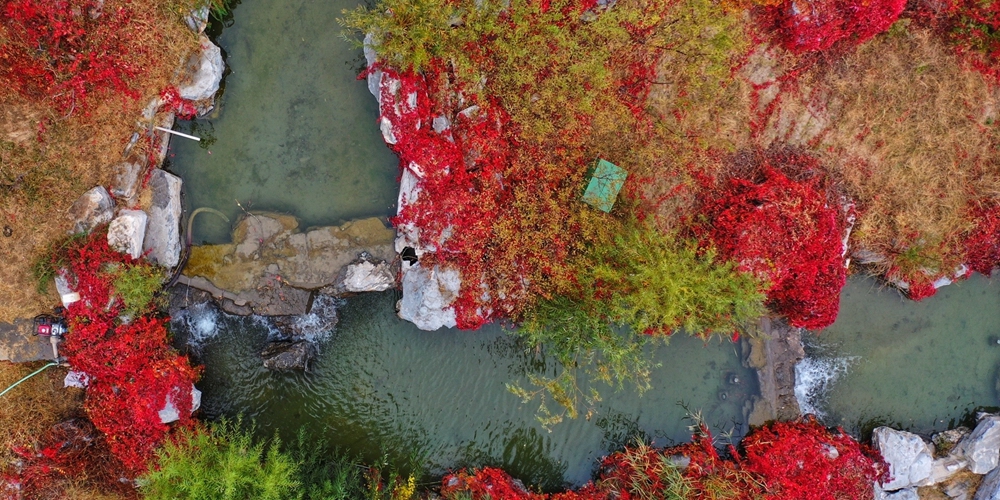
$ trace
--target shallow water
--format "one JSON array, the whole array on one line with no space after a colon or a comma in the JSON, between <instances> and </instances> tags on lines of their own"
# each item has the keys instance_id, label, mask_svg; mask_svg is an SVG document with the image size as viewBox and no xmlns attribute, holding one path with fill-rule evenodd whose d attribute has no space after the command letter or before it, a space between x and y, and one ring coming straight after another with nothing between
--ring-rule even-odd
<instances>
[{"instance_id":1,"label":"shallow water","mask_svg":"<svg viewBox=\"0 0 1000 500\"><path fill-rule=\"evenodd\" d=\"M294 212L306 226L334 224L342 220L395 213L398 160L384 144L377 127L377 105L364 82L355 78L364 65L361 52L339 37L341 10L358 5L357 0L314 1L284 0L280 2L245 2L233 11L233 25L224 29L216 41L222 47L231 71L225 79L225 88L216 117L177 124L177 130L204 138L201 143L176 138L171 141L169 168L184 178L186 202L189 208L214 207L234 219L240 212L239 204L246 209ZM230 227L215 216L197 219L192 241L215 243L228 242Z\"/></svg>"},{"instance_id":2,"label":"shallow water","mask_svg":"<svg viewBox=\"0 0 1000 500\"><path fill-rule=\"evenodd\" d=\"M278 430L289 438L301 427L351 451L375 460L383 449L400 465L414 455L434 473L465 465L500 465L527 482L553 489L567 482L578 485L588 480L599 456L640 435L660 446L690 439L685 407L701 412L717 436L735 429L735 438L742 436L742 406L748 393L755 391L753 374L741 366L733 343L717 341L708 345L694 338L679 337L655 350L655 358L664 365L654 371L654 388L640 398L631 387L618 392L604 386L605 400L591 417L565 421L548 432L535 420L536 403L523 404L505 388L505 382L522 381L529 370L544 370L543 364L524 352L514 339L493 325L472 333L453 330L424 332L394 317L395 292L356 296L346 300L336 331L318 338L320 353L310 373L281 373L264 370L259 355L270 331L259 319L228 316L209 308L176 317L173 323L180 335L196 334L206 372L197 386L204 391L204 411L209 418L242 413L257 420L265 434ZM732 373L742 379L738 386L728 382Z\"/></svg>"},{"instance_id":3,"label":"shallow water","mask_svg":"<svg viewBox=\"0 0 1000 500\"><path fill-rule=\"evenodd\" d=\"M917 303L904 299L894 289L880 289L878 283L870 279L852 279L842 292L841 311L836 322L827 329L806 336L809 366L799 366L808 378L798 377L800 392L806 392L805 383L826 384L813 392L810 404L826 415L824 419L828 424L859 430L877 422L891 423L918 433L930 433L957 424L966 413L980 406L998 406L997 381L1000 362L1000 281L975 275L971 279L942 288L936 295Z\"/></svg>"}]
</instances>

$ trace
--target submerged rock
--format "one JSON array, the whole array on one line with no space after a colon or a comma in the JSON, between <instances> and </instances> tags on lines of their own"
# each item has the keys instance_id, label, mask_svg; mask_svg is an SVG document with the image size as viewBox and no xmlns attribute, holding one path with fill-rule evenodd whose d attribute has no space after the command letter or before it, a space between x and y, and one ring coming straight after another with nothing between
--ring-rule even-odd
<instances>
[{"instance_id":1,"label":"submerged rock","mask_svg":"<svg viewBox=\"0 0 1000 500\"><path fill-rule=\"evenodd\" d=\"M273 370L300 370L307 371L309 363L316 354L313 344L305 340L297 340L295 341L277 341L269 343L261 353L263 364L266 368Z\"/></svg>"},{"instance_id":2,"label":"submerged rock","mask_svg":"<svg viewBox=\"0 0 1000 500\"><path fill-rule=\"evenodd\" d=\"M764 335L748 339L744 345L748 350L745 365L756 370L761 396L754 398L748 418L749 426L760 426L771 420L791 420L800 416L800 408L795 396L795 367L805 356L804 348L801 340L801 329L792 327L782 320L775 320L765 317L761 319L760 328Z\"/></svg>"},{"instance_id":3,"label":"submerged rock","mask_svg":"<svg viewBox=\"0 0 1000 500\"><path fill-rule=\"evenodd\" d=\"M114 216L114 203L106 189L102 186L97 186L87 191L74 202L69 211L69 217L73 223L73 233L88 233L97 226L111 221Z\"/></svg>"},{"instance_id":4,"label":"submerged rock","mask_svg":"<svg viewBox=\"0 0 1000 500\"><path fill-rule=\"evenodd\" d=\"M308 313L299 315L287 316L275 316L270 318L271 324L284 335L296 339L309 339L324 335L332 331L339 321L338 306L342 303L341 299L327 295L317 294Z\"/></svg>"},{"instance_id":5,"label":"submerged rock","mask_svg":"<svg viewBox=\"0 0 1000 500\"><path fill-rule=\"evenodd\" d=\"M888 427L879 427L874 430L872 440L874 445L881 453L885 461L889 466L891 480L881 485L884 490L889 491L929 484L929 479L932 470L933 456L929 447L920 436L904 431L895 430Z\"/></svg>"}]
</instances>

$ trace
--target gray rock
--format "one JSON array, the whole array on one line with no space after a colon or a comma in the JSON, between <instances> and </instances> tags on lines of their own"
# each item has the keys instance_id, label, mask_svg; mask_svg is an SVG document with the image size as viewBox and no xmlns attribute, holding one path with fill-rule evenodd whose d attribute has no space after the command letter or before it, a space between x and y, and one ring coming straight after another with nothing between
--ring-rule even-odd
<instances>
[{"instance_id":1,"label":"gray rock","mask_svg":"<svg viewBox=\"0 0 1000 500\"><path fill-rule=\"evenodd\" d=\"M0 361L9 361L13 363L22 363L40 360L54 360L53 350L49 338L32 335L34 326L32 320L28 319L18 319L10 323L0 323Z\"/></svg>"},{"instance_id":2,"label":"gray rock","mask_svg":"<svg viewBox=\"0 0 1000 500\"><path fill-rule=\"evenodd\" d=\"M207 36L201 34L200 39L201 50L190 58L184 68L183 80L178 87L178 95L183 99L191 101L200 101L213 98L219 88L225 67L220 48L213 43Z\"/></svg>"},{"instance_id":3,"label":"gray rock","mask_svg":"<svg viewBox=\"0 0 1000 500\"><path fill-rule=\"evenodd\" d=\"M193 10L184 18L185 24L194 32L200 35L204 32L207 27L209 14L209 8L206 6Z\"/></svg>"},{"instance_id":4,"label":"gray rock","mask_svg":"<svg viewBox=\"0 0 1000 500\"><path fill-rule=\"evenodd\" d=\"M383 73L380 69L368 73L367 78L368 89L381 105L381 85ZM370 69L377 61L377 54L373 44L373 35L369 32L365 37L363 43L363 51L367 65Z\"/></svg>"},{"instance_id":5,"label":"gray rock","mask_svg":"<svg viewBox=\"0 0 1000 500\"><path fill-rule=\"evenodd\" d=\"M386 290L395 286L396 282L395 275L389 265L383 260L376 265L366 260L361 261L361 262L347 266L343 284L344 289L348 292L368 292L372 291L376 292Z\"/></svg>"},{"instance_id":6,"label":"gray rock","mask_svg":"<svg viewBox=\"0 0 1000 500\"><path fill-rule=\"evenodd\" d=\"M89 190L74 202L69 211L69 217L73 224L73 233L88 233L97 226L111 221L114 215L114 204L107 190L102 186L98 186Z\"/></svg>"},{"instance_id":7,"label":"gray rock","mask_svg":"<svg viewBox=\"0 0 1000 500\"><path fill-rule=\"evenodd\" d=\"M303 370L307 371L309 363L315 355L315 348L312 343L304 340L299 340L295 341L278 341L269 343L262 352L261 355L265 367L272 370Z\"/></svg>"},{"instance_id":8,"label":"gray rock","mask_svg":"<svg viewBox=\"0 0 1000 500\"><path fill-rule=\"evenodd\" d=\"M1000 500L1000 468L994 468L991 472L986 475L977 490L973 500Z\"/></svg>"},{"instance_id":9,"label":"gray rock","mask_svg":"<svg viewBox=\"0 0 1000 500\"><path fill-rule=\"evenodd\" d=\"M946 457L937 459L932 462L931 472L927 480L927 485L932 485L947 481L956 474L966 468L968 464L967 460L962 457L951 455Z\"/></svg>"},{"instance_id":10,"label":"gray rock","mask_svg":"<svg viewBox=\"0 0 1000 500\"><path fill-rule=\"evenodd\" d=\"M425 269L418 263L406 270L402 280L403 297L400 303L399 317L416 325L419 329L431 331L444 327L450 328L456 326L456 314L451 305L457 296L461 286L460 273L454 269L446 269L436 266L430 270Z\"/></svg>"},{"instance_id":11,"label":"gray rock","mask_svg":"<svg viewBox=\"0 0 1000 500\"><path fill-rule=\"evenodd\" d=\"M967 436L972 431L964 426L960 426L953 429L943 431L932 435L931 441L935 447L936 453L940 456L946 455L952 452L961 440Z\"/></svg>"},{"instance_id":12,"label":"gray rock","mask_svg":"<svg viewBox=\"0 0 1000 500\"><path fill-rule=\"evenodd\" d=\"M902 489L895 491L884 491L876 485L874 498L877 500L919 500L919 496L916 488L914 487Z\"/></svg>"},{"instance_id":13,"label":"gray rock","mask_svg":"<svg viewBox=\"0 0 1000 500\"><path fill-rule=\"evenodd\" d=\"M137 203L140 181L140 177L143 167L141 163L137 161L127 161L114 166L115 174L114 181L112 185L111 194L121 202L124 206L129 207L133 206Z\"/></svg>"},{"instance_id":14,"label":"gray rock","mask_svg":"<svg viewBox=\"0 0 1000 500\"><path fill-rule=\"evenodd\" d=\"M1000 415L985 415L979 422L973 432L964 438L956 448L956 453L964 456L969 461L969 471L978 474L985 474L996 468L1000 462Z\"/></svg>"},{"instance_id":15,"label":"gray rock","mask_svg":"<svg viewBox=\"0 0 1000 500\"><path fill-rule=\"evenodd\" d=\"M144 239L147 229L148 215L140 210L122 210L119 214L110 224L108 228L107 238L109 246L117 251L130 255L134 260L142 256Z\"/></svg>"},{"instance_id":16,"label":"gray rock","mask_svg":"<svg viewBox=\"0 0 1000 500\"><path fill-rule=\"evenodd\" d=\"M152 202L149 212L149 223L147 228L143 250L149 250L147 257L150 261L169 268L176 267L180 259L181 247L180 228L182 215L181 192L182 183L181 179L160 169L156 169L151 174L149 184L152 194Z\"/></svg>"},{"instance_id":17,"label":"gray rock","mask_svg":"<svg viewBox=\"0 0 1000 500\"><path fill-rule=\"evenodd\" d=\"M219 304L222 309L230 314L243 315L255 314L269 316L303 315L308 313L312 295L311 291L290 286L285 282L274 279L262 280L259 288L248 289L237 292L229 291L216 286L206 278L199 276L190 277L183 275L178 278L178 283L208 292Z\"/></svg>"},{"instance_id":18,"label":"gray rock","mask_svg":"<svg viewBox=\"0 0 1000 500\"><path fill-rule=\"evenodd\" d=\"M885 461L889 465L891 480L883 484L882 488L889 491L928 484L933 462L932 452L926 443L918 436L908 432L895 430L888 427L879 427L874 430L872 439L874 446L880 451Z\"/></svg>"}]
</instances>

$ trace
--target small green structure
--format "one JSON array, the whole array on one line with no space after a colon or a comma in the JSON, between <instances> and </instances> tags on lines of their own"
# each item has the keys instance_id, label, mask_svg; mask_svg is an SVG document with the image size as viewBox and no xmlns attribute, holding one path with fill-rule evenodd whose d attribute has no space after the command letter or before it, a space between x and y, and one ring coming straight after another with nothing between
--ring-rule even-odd
<instances>
[{"instance_id":1,"label":"small green structure","mask_svg":"<svg viewBox=\"0 0 1000 500\"><path fill-rule=\"evenodd\" d=\"M611 211L628 174L625 170L603 159L596 159L591 179L582 197L582 201L606 213Z\"/></svg>"}]
</instances>

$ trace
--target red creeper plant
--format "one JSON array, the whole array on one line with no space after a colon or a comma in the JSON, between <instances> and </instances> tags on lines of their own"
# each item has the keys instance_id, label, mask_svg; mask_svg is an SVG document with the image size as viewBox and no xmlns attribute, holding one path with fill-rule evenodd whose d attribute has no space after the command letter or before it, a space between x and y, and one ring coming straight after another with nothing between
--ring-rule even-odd
<instances>
[{"instance_id":1,"label":"red creeper plant","mask_svg":"<svg viewBox=\"0 0 1000 500\"><path fill-rule=\"evenodd\" d=\"M700 195L700 206L692 229L706 247L715 247L721 256L737 262L740 270L751 273L770 284L767 289L767 305L773 310L788 317L791 325L817 330L834 322L839 309L839 294L846 281L843 238L846 230L845 212L838 205L831 206L831 198L819 175L823 168L815 158L794 152L771 150L752 154L744 171L707 185Z\"/></svg>"},{"instance_id":2,"label":"red creeper plant","mask_svg":"<svg viewBox=\"0 0 1000 500\"><path fill-rule=\"evenodd\" d=\"M862 44L878 34L887 30L898 18L906 5L906 0L784 0L781 4L760 8L759 20L764 27L773 31L783 47L797 54L825 51L837 46L848 48Z\"/></svg>"},{"instance_id":3,"label":"red creeper plant","mask_svg":"<svg viewBox=\"0 0 1000 500\"><path fill-rule=\"evenodd\" d=\"M48 100L60 112L70 114L75 109L86 109L86 101L91 94L113 91L135 99L139 97L130 81L142 70L136 58L136 50L127 40L127 27L133 20L135 6L94 0L5 0L0 3L0 80L25 96L37 100Z\"/></svg>"},{"instance_id":4,"label":"red creeper plant","mask_svg":"<svg viewBox=\"0 0 1000 500\"><path fill-rule=\"evenodd\" d=\"M191 388L198 375L187 359L171 349L167 342L166 319L151 317L138 317L125 324L119 316L126 306L109 278L109 268L117 266L148 266L152 265L115 251L108 246L105 229L66 245L59 262L64 265L82 299L70 305L67 312L70 329L61 351L73 368L88 374L90 382L84 406L89 418L104 435L111 452L124 466L129 474L137 475L145 471L153 456L154 451L168 434L169 427L160 421L158 411L171 403L177 408L182 426L191 423Z\"/></svg>"}]
</instances>

